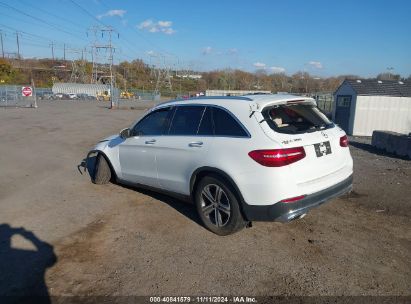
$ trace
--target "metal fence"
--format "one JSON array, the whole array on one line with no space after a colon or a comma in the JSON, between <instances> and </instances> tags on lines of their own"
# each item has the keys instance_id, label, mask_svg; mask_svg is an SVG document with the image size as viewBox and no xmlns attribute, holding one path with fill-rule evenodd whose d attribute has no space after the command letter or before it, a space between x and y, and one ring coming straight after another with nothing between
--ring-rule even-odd
<instances>
[{"instance_id":1,"label":"metal fence","mask_svg":"<svg viewBox=\"0 0 411 304\"><path fill-rule=\"evenodd\" d=\"M153 91L143 91L135 89L129 89L128 91L134 94L134 98L136 99L143 100L152 100L156 101L160 100L161 95L159 94L156 95Z\"/></svg>"},{"instance_id":2,"label":"metal fence","mask_svg":"<svg viewBox=\"0 0 411 304\"><path fill-rule=\"evenodd\" d=\"M333 108L334 97L332 92L314 92L312 93L289 93L293 95L305 96L310 97L316 100L318 108L324 112L327 116L331 117Z\"/></svg>"},{"instance_id":3,"label":"metal fence","mask_svg":"<svg viewBox=\"0 0 411 304\"><path fill-rule=\"evenodd\" d=\"M317 101L317 105L322 111L328 115L330 115L332 114L333 106L333 100L334 102L333 94L331 93L316 93L311 95L311 97L315 99Z\"/></svg>"},{"instance_id":4,"label":"metal fence","mask_svg":"<svg viewBox=\"0 0 411 304\"><path fill-rule=\"evenodd\" d=\"M53 95L52 88L35 88L35 94L38 99L48 99L46 98Z\"/></svg>"},{"instance_id":5,"label":"metal fence","mask_svg":"<svg viewBox=\"0 0 411 304\"><path fill-rule=\"evenodd\" d=\"M35 98L36 94L37 93L33 92L33 96L29 97L26 97L22 95L22 86L14 85L1 85L0 88L0 107L31 107L35 105L36 97Z\"/></svg>"}]
</instances>

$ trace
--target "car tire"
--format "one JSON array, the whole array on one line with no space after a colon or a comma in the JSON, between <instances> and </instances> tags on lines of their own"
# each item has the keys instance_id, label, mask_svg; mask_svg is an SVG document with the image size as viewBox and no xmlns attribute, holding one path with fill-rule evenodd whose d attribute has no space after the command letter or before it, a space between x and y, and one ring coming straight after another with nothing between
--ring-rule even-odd
<instances>
[{"instance_id":1,"label":"car tire","mask_svg":"<svg viewBox=\"0 0 411 304\"><path fill-rule=\"evenodd\" d=\"M197 185L195 193L195 202L198 214L205 227L216 234L222 236L232 234L244 228L247 222L244 219L241 213L239 202L230 185L222 179L217 176L205 176Z\"/></svg>"},{"instance_id":2,"label":"car tire","mask_svg":"<svg viewBox=\"0 0 411 304\"><path fill-rule=\"evenodd\" d=\"M111 171L108 163L105 157L100 153L97 156L94 174L92 181L95 184L106 184L110 181L111 177Z\"/></svg>"}]
</instances>

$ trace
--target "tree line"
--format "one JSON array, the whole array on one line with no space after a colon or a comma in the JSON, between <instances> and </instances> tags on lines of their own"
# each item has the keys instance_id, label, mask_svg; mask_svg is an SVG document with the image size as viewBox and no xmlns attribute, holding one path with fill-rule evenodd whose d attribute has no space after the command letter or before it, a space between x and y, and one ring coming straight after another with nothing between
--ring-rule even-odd
<instances>
[{"instance_id":1,"label":"tree line","mask_svg":"<svg viewBox=\"0 0 411 304\"><path fill-rule=\"evenodd\" d=\"M290 75L283 73L276 73L270 74L263 70L258 70L253 73L235 69L224 69L206 72L184 71L170 71L172 91L164 87L160 90L166 95L184 95L204 91L208 89L235 90L268 90L274 92L309 93L320 92L333 92L345 78L357 79L361 77L354 75L343 75L331 77L317 77L306 72L300 71ZM16 60L0 59L0 84L9 84L22 85L30 83L32 78L37 87L51 87L54 82L68 82L73 80L73 62L61 60L43 59L24 59ZM114 67L115 72L116 86L123 90L133 89L143 91L152 91L156 88L157 78L156 70L139 59L131 61L124 61ZM74 79L87 83L91 81L92 63L85 61L74 62L78 74ZM374 77L380 80L406 80L411 81L411 75L406 79L397 74L384 72ZM182 77L182 76L194 75L201 75L201 78Z\"/></svg>"}]
</instances>

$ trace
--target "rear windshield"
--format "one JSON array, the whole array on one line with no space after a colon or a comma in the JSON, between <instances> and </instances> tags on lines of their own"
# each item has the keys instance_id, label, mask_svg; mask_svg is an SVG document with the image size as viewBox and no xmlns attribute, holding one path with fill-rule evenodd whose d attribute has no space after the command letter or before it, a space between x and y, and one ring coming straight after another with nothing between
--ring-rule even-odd
<instances>
[{"instance_id":1,"label":"rear windshield","mask_svg":"<svg viewBox=\"0 0 411 304\"><path fill-rule=\"evenodd\" d=\"M265 120L271 128L277 132L291 134L312 132L333 127L333 123L314 105L310 104L294 104L292 105L278 105L265 108L262 113Z\"/></svg>"}]
</instances>

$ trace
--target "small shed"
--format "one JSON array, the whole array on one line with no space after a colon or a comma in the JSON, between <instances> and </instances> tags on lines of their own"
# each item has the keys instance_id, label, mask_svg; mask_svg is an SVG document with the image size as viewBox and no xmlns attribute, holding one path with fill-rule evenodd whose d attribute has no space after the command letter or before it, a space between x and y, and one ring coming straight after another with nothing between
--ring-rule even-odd
<instances>
[{"instance_id":1,"label":"small shed","mask_svg":"<svg viewBox=\"0 0 411 304\"><path fill-rule=\"evenodd\" d=\"M411 81L376 80L366 79L346 79L338 88L334 93L333 116L333 121L336 123L350 135L361 136L372 136L373 130L384 130L407 134L411 132Z\"/></svg>"}]
</instances>

